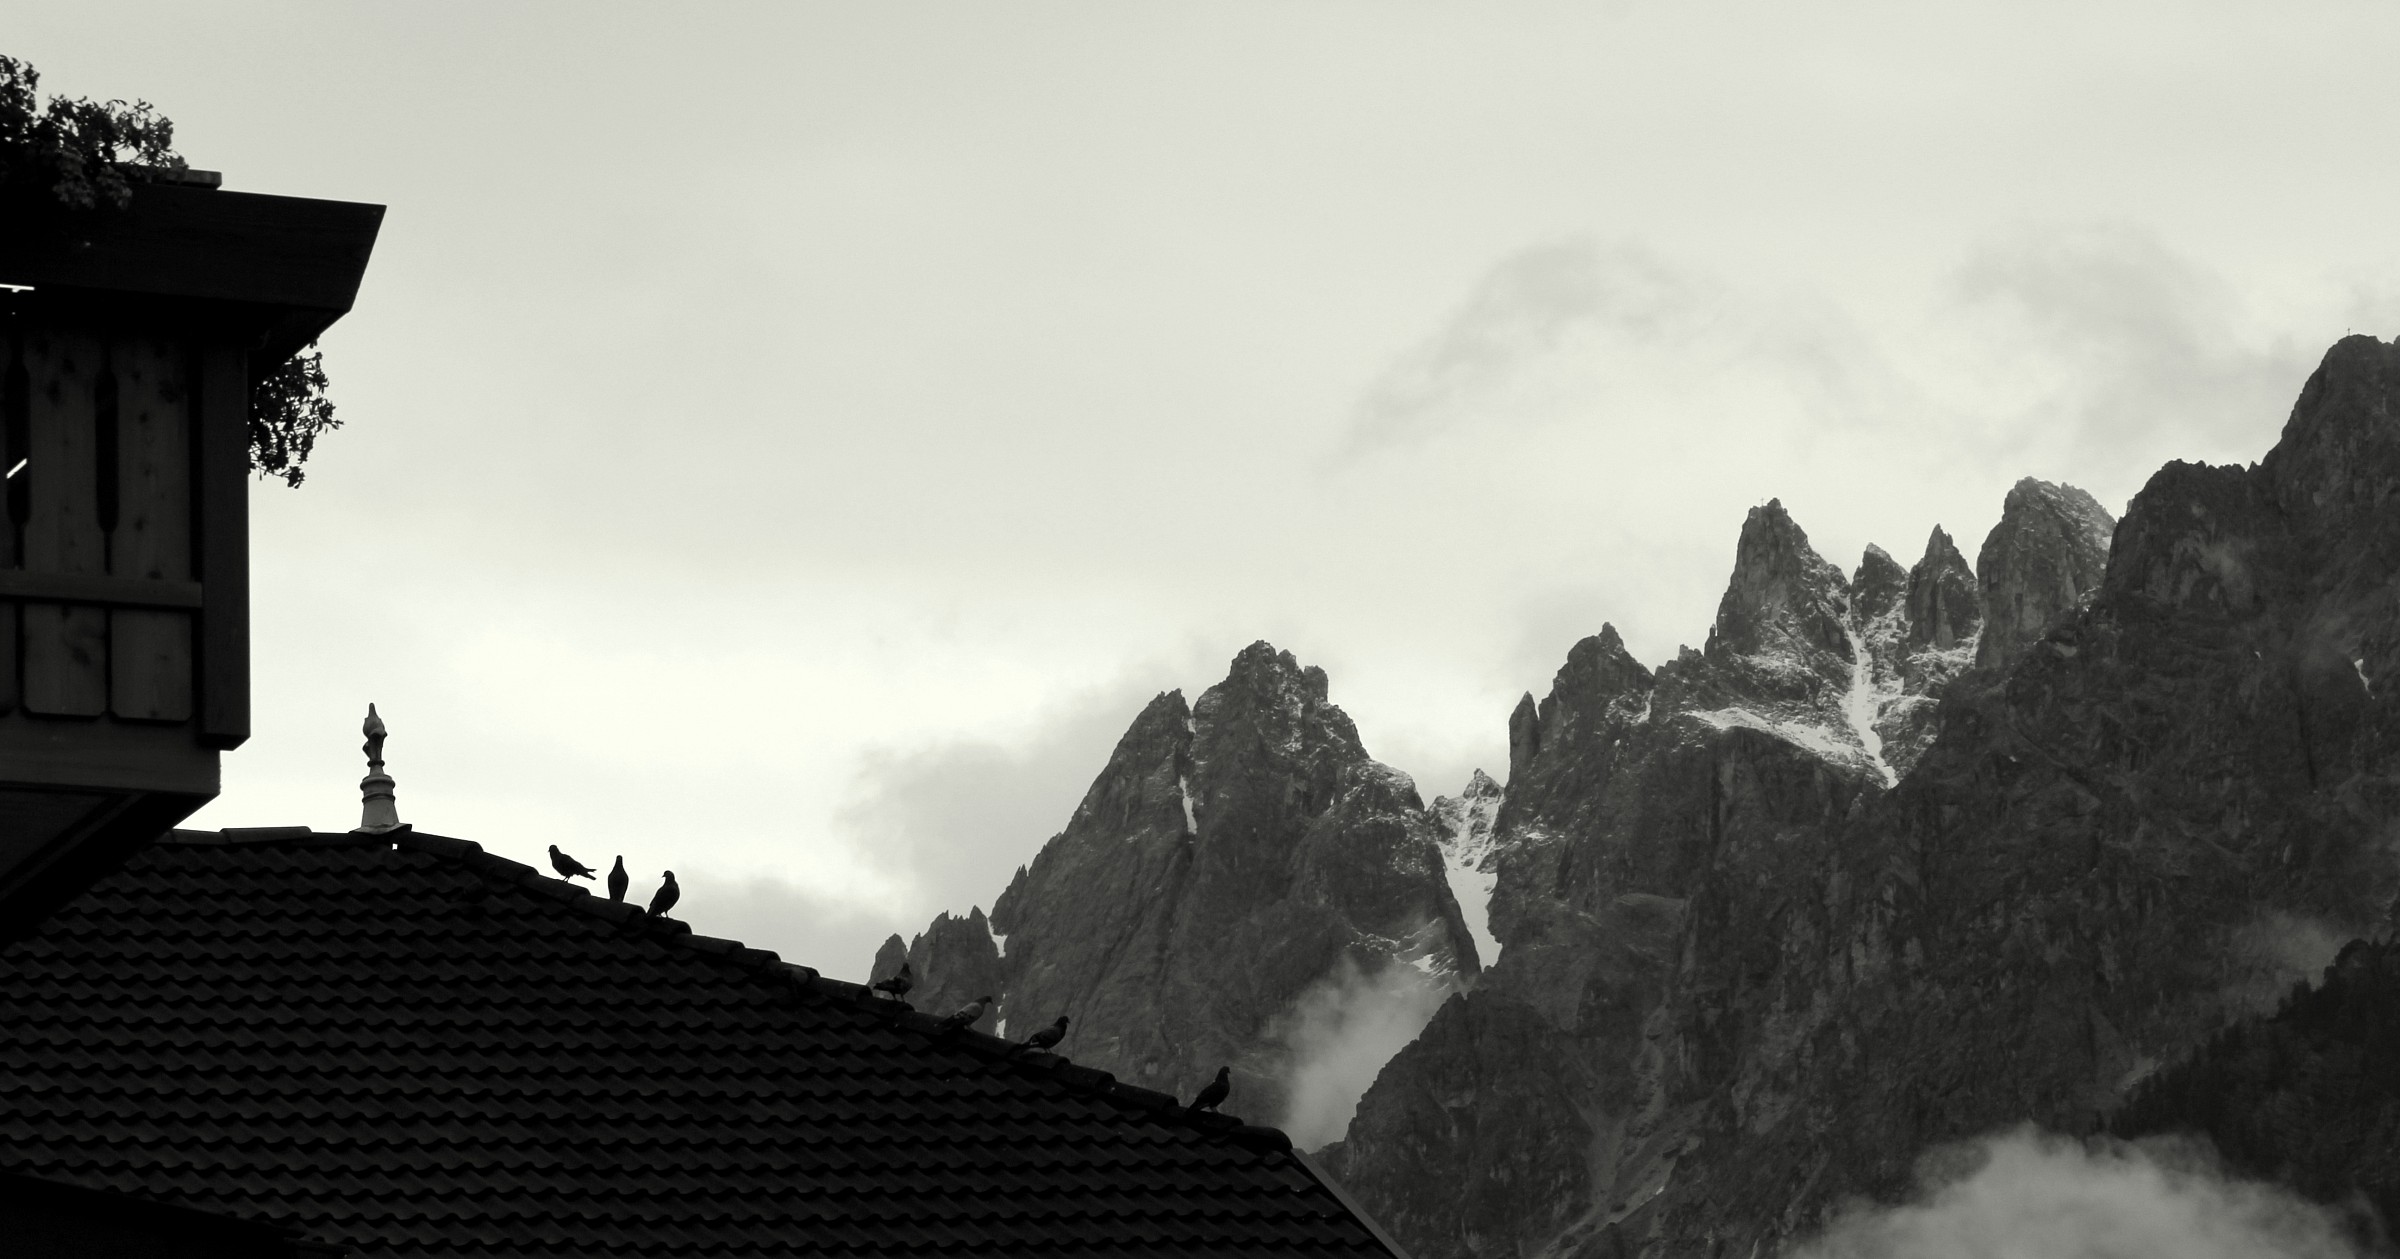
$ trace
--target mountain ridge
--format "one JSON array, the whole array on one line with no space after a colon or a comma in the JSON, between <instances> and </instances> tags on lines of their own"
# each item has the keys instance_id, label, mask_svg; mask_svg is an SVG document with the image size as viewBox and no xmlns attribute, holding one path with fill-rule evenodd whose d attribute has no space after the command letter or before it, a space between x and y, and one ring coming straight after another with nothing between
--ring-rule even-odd
<instances>
[{"instance_id":1,"label":"mountain ridge","mask_svg":"<svg viewBox=\"0 0 2400 1259\"><path fill-rule=\"evenodd\" d=\"M1399 975L1438 1003L1374 1075L1323 1162L1417 1256L1763 1254L1808 1234L1840 1200L1904 1193L1915 1151L2028 1119L2071 1133L2097 1129L2136 1082L2245 1007L2228 975L2275 976L2298 963L2259 942L2288 920L2325 936L2388 927L2399 883L2384 838L2400 821L2400 715L2380 685L2400 651L2400 348L2354 336L2328 350L2272 450L2250 467L2163 466L2116 521L2082 490L2027 478L2013 486L1973 565L1938 525L1911 567L1870 545L1849 574L1820 556L1777 499L1750 510L1705 644L1650 668L1606 625L1571 648L1543 698L1526 692L1507 717L1508 772L1424 805L1407 776L1370 760L1320 672L1255 643L1195 705L1168 691L1143 710L1067 826L992 905L885 946L878 975L907 955L941 1001L990 981L1025 1027L1072 1012L1078 1056L1154 1087L1185 1091L1226 1060L1249 1113L1275 1120L1311 1075L1292 1026L1330 1011L1335 1036L1384 992L1360 977Z\"/></svg>"}]
</instances>

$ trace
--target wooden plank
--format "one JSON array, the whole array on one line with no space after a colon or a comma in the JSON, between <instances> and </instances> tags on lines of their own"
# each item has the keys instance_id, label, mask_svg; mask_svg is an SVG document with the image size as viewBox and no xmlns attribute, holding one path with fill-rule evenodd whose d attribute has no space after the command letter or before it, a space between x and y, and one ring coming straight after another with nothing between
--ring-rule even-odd
<instances>
[{"instance_id":1,"label":"wooden plank","mask_svg":"<svg viewBox=\"0 0 2400 1259\"><path fill-rule=\"evenodd\" d=\"M120 718L143 721L186 722L193 715L194 657L191 617L189 613L120 609L109 612L110 710Z\"/></svg>"},{"instance_id":2,"label":"wooden plank","mask_svg":"<svg viewBox=\"0 0 2400 1259\"><path fill-rule=\"evenodd\" d=\"M221 753L198 746L188 728L108 719L69 722L21 713L0 719L0 784L45 789L98 789L115 791L214 794L219 790Z\"/></svg>"},{"instance_id":3,"label":"wooden plank","mask_svg":"<svg viewBox=\"0 0 2400 1259\"><path fill-rule=\"evenodd\" d=\"M78 574L32 573L0 568L0 600L41 601L166 610L197 610L204 605L203 585L195 581L152 581Z\"/></svg>"},{"instance_id":4,"label":"wooden plank","mask_svg":"<svg viewBox=\"0 0 2400 1259\"><path fill-rule=\"evenodd\" d=\"M99 608L37 603L21 607L21 628L24 669L23 702L28 711L47 715L87 717L100 715L106 708L107 613Z\"/></svg>"},{"instance_id":5,"label":"wooden plank","mask_svg":"<svg viewBox=\"0 0 2400 1259\"><path fill-rule=\"evenodd\" d=\"M18 562L19 527L29 508L24 496L30 484L21 478L20 461L28 459L30 391L29 376L21 355L22 335L0 335L0 475L0 525L0 569L14 568Z\"/></svg>"},{"instance_id":6,"label":"wooden plank","mask_svg":"<svg viewBox=\"0 0 2400 1259\"><path fill-rule=\"evenodd\" d=\"M124 337L113 343L110 359L118 381L120 520L112 540L111 573L120 577L181 581L192 577L189 398L185 354L176 342L157 337Z\"/></svg>"},{"instance_id":7,"label":"wooden plank","mask_svg":"<svg viewBox=\"0 0 2400 1259\"><path fill-rule=\"evenodd\" d=\"M194 387L198 433L198 576L207 595L200 619L199 648L200 741L205 747L221 749L237 748L250 734L249 586L247 536L248 387L245 352L238 342L204 344L198 358L198 377Z\"/></svg>"},{"instance_id":8,"label":"wooden plank","mask_svg":"<svg viewBox=\"0 0 2400 1259\"><path fill-rule=\"evenodd\" d=\"M87 332L36 327L23 337L29 408L28 464L17 474L28 486L32 508L25 524L24 569L34 572L105 574L105 541L99 521L96 473L96 385L103 349L98 337Z\"/></svg>"},{"instance_id":9,"label":"wooden plank","mask_svg":"<svg viewBox=\"0 0 2400 1259\"><path fill-rule=\"evenodd\" d=\"M20 353L22 337L12 329L0 329L0 577L16 573L20 484L16 477L20 459L26 458L29 435L29 380ZM19 606L13 602L0 602L0 717L15 711L20 699Z\"/></svg>"},{"instance_id":10,"label":"wooden plank","mask_svg":"<svg viewBox=\"0 0 2400 1259\"><path fill-rule=\"evenodd\" d=\"M98 516L96 391L103 347L96 336L83 331L35 328L24 337L24 356L29 385L29 449L19 477L27 479L31 508L24 530L23 568L26 572L101 575L106 572L106 542ZM22 608L23 702L29 712L63 716L98 716L107 707L106 612L96 607L31 602Z\"/></svg>"},{"instance_id":11,"label":"wooden plank","mask_svg":"<svg viewBox=\"0 0 2400 1259\"><path fill-rule=\"evenodd\" d=\"M118 522L109 539L112 575L150 582L183 582L193 570L188 379L183 347L152 335L116 339L109 354L118 389ZM194 685L193 627L188 613L120 608L110 612L110 708L117 715L127 719L181 722L192 716Z\"/></svg>"}]
</instances>

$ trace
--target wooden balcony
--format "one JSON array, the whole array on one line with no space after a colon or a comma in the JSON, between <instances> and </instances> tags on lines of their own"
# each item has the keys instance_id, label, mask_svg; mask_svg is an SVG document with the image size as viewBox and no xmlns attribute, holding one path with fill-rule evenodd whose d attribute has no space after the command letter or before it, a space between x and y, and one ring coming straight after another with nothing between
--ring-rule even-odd
<instances>
[{"instance_id":1,"label":"wooden balcony","mask_svg":"<svg viewBox=\"0 0 2400 1259\"><path fill-rule=\"evenodd\" d=\"M248 399L251 386L349 309L381 219L382 207L144 184L128 211L71 228L29 219L0 226L0 489L0 886L0 936L39 918L54 902L212 798L219 789L219 756L250 734L247 518Z\"/></svg>"}]
</instances>

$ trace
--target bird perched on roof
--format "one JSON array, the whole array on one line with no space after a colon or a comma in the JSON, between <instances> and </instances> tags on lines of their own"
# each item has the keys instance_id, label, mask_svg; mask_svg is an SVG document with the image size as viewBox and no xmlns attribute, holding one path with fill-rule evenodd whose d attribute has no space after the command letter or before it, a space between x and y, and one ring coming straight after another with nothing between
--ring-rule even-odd
<instances>
[{"instance_id":1,"label":"bird perched on roof","mask_svg":"<svg viewBox=\"0 0 2400 1259\"><path fill-rule=\"evenodd\" d=\"M982 1018L993 998L987 995L975 998L943 1021L940 1031L954 1032L971 1026Z\"/></svg>"},{"instance_id":2,"label":"bird perched on roof","mask_svg":"<svg viewBox=\"0 0 2400 1259\"><path fill-rule=\"evenodd\" d=\"M662 917L676 904L680 897L680 890L672 870L664 872L662 884L654 894L648 906L648 913L654 917Z\"/></svg>"},{"instance_id":3,"label":"bird perched on roof","mask_svg":"<svg viewBox=\"0 0 2400 1259\"><path fill-rule=\"evenodd\" d=\"M607 888L611 902L622 902L625 898L629 885L629 877L624 867L621 855L618 855L607 878Z\"/></svg>"},{"instance_id":4,"label":"bird perched on roof","mask_svg":"<svg viewBox=\"0 0 2400 1259\"><path fill-rule=\"evenodd\" d=\"M1069 1022L1068 1016L1061 1015L1052 1025L1036 1031L1022 1043L1023 1047L1044 1051L1051 1051L1061 1041L1066 1033Z\"/></svg>"},{"instance_id":5,"label":"bird perched on roof","mask_svg":"<svg viewBox=\"0 0 2400 1259\"><path fill-rule=\"evenodd\" d=\"M898 971L891 976L871 985L873 990L886 993L895 999L903 998L914 986L913 969L905 959Z\"/></svg>"},{"instance_id":6,"label":"bird perched on roof","mask_svg":"<svg viewBox=\"0 0 2400 1259\"><path fill-rule=\"evenodd\" d=\"M1230 1078L1229 1067L1221 1066L1214 1080L1203 1088L1194 1099L1190 1109L1194 1111L1215 1111L1230 1095Z\"/></svg>"},{"instance_id":7,"label":"bird perched on roof","mask_svg":"<svg viewBox=\"0 0 2400 1259\"><path fill-rule=\"evenodd\" d=\"M551 862L554 869L562 879L569 880L575 877L594 878L594 871L560 850L557 845L551 844L548 849Z\"/></svg>"}]
</instances>

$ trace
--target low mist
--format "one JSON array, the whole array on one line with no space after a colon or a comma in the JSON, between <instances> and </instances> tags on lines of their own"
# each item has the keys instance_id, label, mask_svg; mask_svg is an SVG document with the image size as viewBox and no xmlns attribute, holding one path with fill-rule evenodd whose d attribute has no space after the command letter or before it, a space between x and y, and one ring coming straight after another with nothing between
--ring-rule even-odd
<instances>
[{"instance_id":1,"label":"low mist","mask_svg":"<svg viewBox=\"0 0 2400 1259\"><path fill-rule=\"evenodd\" d=\"M1289 1059L1287 1111L1279 1123L1297 1147L1312 1151L1343 1137L1360 1099L1387 1062L1416 1037L1454 988L1409 966L1388 965L1370 975L1345 955L1333 971L1300 993L1289 1010L1268 1027L1267 1040L1282 1045Z\"/></svg>"},{"instance_id":2,"label":"low mist","mask_svg":"<svg viewBox=\"0 0 2400 1259\"><path fill-rule=\"evenodd\" d=\"M2235 933L2228 959L2228 979L2221 993L2228 1017L2271 1015L2296 983L2316 983L2344 945L2359 933L2341 930L2320 920L2275 910L2264 913Z\"/></svg>"},{"instance_id":3,"label":"low mist","mask_svg":"<svg viewBox=\"0 0 2400 1259\"><path fill-rule=\"evenodd\" d=\"M2353 1259L2363 1253L2348 1240L2340 1215L2275 1186L2228 1177L2206 1147L2181 1140L2079 1142L2025 1127L1937 1151L1920 1165L1921 1186L1916 1201L1891 1208L1861 1208L1841 1216L1822 1236L1797 1248L1797 1259L2292 1259Z\"/></svg>"}]
</instances>

